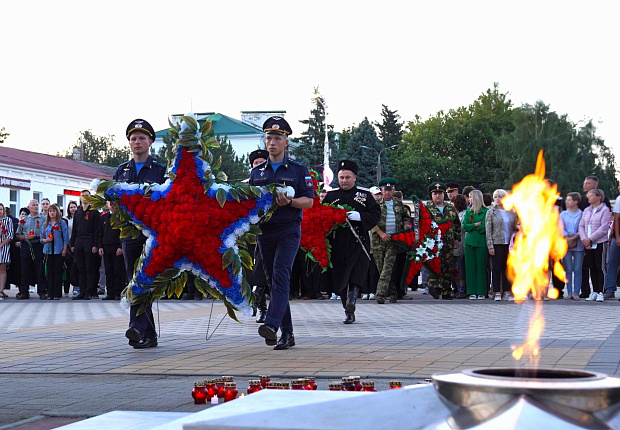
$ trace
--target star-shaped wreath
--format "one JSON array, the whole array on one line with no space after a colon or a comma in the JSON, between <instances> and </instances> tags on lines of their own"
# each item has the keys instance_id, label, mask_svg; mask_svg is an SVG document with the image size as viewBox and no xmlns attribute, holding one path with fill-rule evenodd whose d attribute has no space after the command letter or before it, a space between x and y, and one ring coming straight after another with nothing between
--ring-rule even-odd
<instances>
[{"instance_id":1,"label":"star-shaped wreath","mask_svg":"<svg viewBox=\"0 0 620 430\"><path fill-rule=\"evenodd\" d=\"M230 316L236 320L234 311L240 308L249 309L253 299L251 287L244 277L242 267L252 270L252 257L247 251L247 244L256 243L256 235L260 233L257 224L270 216L274 208L272 187L257 187L242 183L231 185L219 182L227 179L224 172L218 171L222 158L212 165L212 155L208 149L219 145L210 131L211 122L207 121L200 127L193 116L185 115L179 128L171 123L170 132L175 139L174 156L168 167L168 178L164 184L133 184L111 181L94 180L91 187L97 194L88 200L95 207L102 207L106 200L119 200L120 210L113 214L111 220L114 227L121 229L121 237L138 237L142 232L147 238L143 253L136 265L133 278L123 293L132 304L148 304L165 295L181 294L187 279L187 271L195 274L195 285L198 290L224 300Z\"/></svg>"},{"instance_id":2,"label":"star-shaped wreath","mask_svg":"<svg viewBox=\"0 0 620 430\"><path fill-rule=\"evenodd\" d=\"M312 178L314 189L314 202L312 208L304 210L301 226L301 239L300 246L306 254L306 257L314 261L318 262L323 271L327 270L331 265L331 246L326 236L332 231L341 226L346 225L347 210L334 205L321 203L318 190L318 173L312 169L310 172Z\"/></svg>"}]
</instances>

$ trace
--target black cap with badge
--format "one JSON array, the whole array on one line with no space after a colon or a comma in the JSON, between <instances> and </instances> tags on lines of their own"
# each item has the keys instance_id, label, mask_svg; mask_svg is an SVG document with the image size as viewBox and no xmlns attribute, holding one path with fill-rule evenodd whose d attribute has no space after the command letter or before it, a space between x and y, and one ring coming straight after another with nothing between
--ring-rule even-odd
<instances>
[{"instance_id":1,"label":"black cap with badge","mask_svg":"<svg viewBox=\"0 0 620 430\"><path fill-rule=\"evenodd\" d=\"M265 121L263 125L263 130L265 133L272 134L288 135L292 134L291 128L287 121L282 117L276 116L272 116Z\"/></svg>"},{"instance_id":2,"label":"black cap with badge","mask_svg":"<svg viewBox=\"0 0 620 430\"><path fill-rule=\"evenodd\" d=\"M249 155L250 166L251 165L253 165L255 160L261 158L267 160L269 157L269 152L266 150L260 149L259 149L252 151Z\"/></svg>"},{"instance_id":3,"label":"black cap with badge","mask_svg":"<svg viewBox=\"0 0 620 430\"><path fill-rule=\"evenodd\" d=\"M140 119L134 119L127 127L126 132L126 136L129 141L131 133L135 131L140 131L145 133L150 136L153 141L155 140L155 132L153 128L146 120Z\"/></svg>"},{"instance_id":4,"label":"black cap with badge","mask_svg":"<svg viewBox=\"0 0 620 430\"><path fill-rule=\"evenodd\" d=\"M354 161L348 160L343 160L338 163L338 172L342 170L349 170L354 173L353 174L357 175L358 171L358 166Z\"/></svg>"}]
</instances>

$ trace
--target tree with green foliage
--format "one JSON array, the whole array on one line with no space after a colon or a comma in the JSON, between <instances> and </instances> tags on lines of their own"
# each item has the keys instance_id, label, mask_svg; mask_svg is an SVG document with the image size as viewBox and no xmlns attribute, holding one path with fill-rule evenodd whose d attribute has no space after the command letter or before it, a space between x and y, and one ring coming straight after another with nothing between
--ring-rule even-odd
<instances>
[{"instance_id":1,"label":"tree with green foliage","mask_svg":"<svg viewBox=\"0 0 620 430\"><path fill-rule=\"evenodd\" d=\"M394 175L399 181L399 187L406 196L415 194L421 197L428 195L427 187L432 182L439 181L443 182L454 181L464 186L471 185L489 190L497 188L501 169L495 149L496 141L502 134L512 131L513 127L511 119L511 102L506 95L500 92L497 83L493 89L488 90L469 106L451 110L446 113L442 111L424 121L418 116L407 125L408 130L403 133L401 144L391 158Z\"/></svg>"},{"instance_id":2,"label":"tree with green foliage","mask_svg":"<svg viewBox=\"0 0 620 430\"><path fill-rule=\"evenodd\" d=\"M370 187L377 184L377 166L379 154L384 148L378 138L374 128L366 117L358 126L354 128L347 143L347 153L345 158L355 161L358 165L357 185L364 187ZM390 173L387 157L383 151L381 160L382 177L388 176Z\"/></svg>"},{"instance_id":3,"label":"tree with green foliage","mask_svg":"<svg viewBox=\"0 0 620 430\"><path fill-rule=\"evenodd\" d=\"M309 119L298 121L308 127L301 133L301 137L292 140L291 152L295 159L302 162L309 168L313 168L322 174L322 168L324 157L325 127L326 121L324 102L322 98L320 102L315 100ZM332 125L327 125L328 129L328 140L330 149L334 149L335 135Z\"/></svg>"},{"instance_id":4,"label":"tree with green foliage","mask_svg":"<svg viewBox=\"0 0 620 430\"><path fill-rule=\"evenodd\" d=\"M5 128L3 126L0 130L0 144L4 143L4 142L6 139L10 134L5 132Z\"/></svg>"},{"instance_id":5,"label":"tree with green foliage","mask_svg":"<svg viewBox=\"0 0 620 430\"><path fill-rule=\"evenodd\" d=\"M538 152L542 149L546 167L546 176L557 183L559 191L563 194L574 191L580 191L585 177L591 175L599 177L599 187L607 193L617 194L617 186L614 155L601 139L594 134L596 130L591 120L581 129L567 119L567 115L560 115L550 110L549 106L538 100L534 106L527 104L513 110L512 114L514 131L501 137L496 149L504 171L503 186L509 188L535 169Z\"/></svg>"},{"instance_id":6,"label":"tree with green foliage","mask_svg":"<svg viewBox=\"0 0 620 430\"><path fill-rule=\"evenodd\" d=\"M150 151L150 155L165 165L168 165L168 160L172 159L172 152L174 148L174 139L171 134L167 132L162 138L164 144L156 150L152 145Z\"/></svg>"},{"instance_id":7,"label":"tree with green foliage","mask_svg":"<svg viewBox=\"0 0 620 430\"><path fill-rule=\"evenodd\" d=\"M387 106L382 104L382 112L381 110L382 121L373 123L379 131L378 136L384 147L390 147L398 144L401 142L403 131L403 123L399 122L400 116L397 110L392 111Z\"/></svg>"},{"instance_id":8,"label":"tree with green foliage","mask_svg":"<svg viewBox=\"0 0 620 430\"><path fill-rule=\"evenodd\" d=\"M115 167L129 159L131 154L129 146L125 145L121 147L115 145L115 135L101 136L94 135L90 129L85 131L81 131L76 144L63 155L67 158L73 158L73 147L78 147L82 154L82 161L86 161L103 165Z\"/></svg>"},{"instance_id":9,"label":"tree with green foliage","mask_svg":"<svg viewBox=\"0 0 620 430\"><path fill-rule=\"evenodd\" d=\"M214 161L218 159L221 155L222 159L220 170L226 173L228 182L234 183L243 181L249 177L250 169L249 160L247 155L237 156L230 141L227 136L222 137L218 135L216 138L220 144L219 148L210 148Z\"/></svg>"}]
</instances>

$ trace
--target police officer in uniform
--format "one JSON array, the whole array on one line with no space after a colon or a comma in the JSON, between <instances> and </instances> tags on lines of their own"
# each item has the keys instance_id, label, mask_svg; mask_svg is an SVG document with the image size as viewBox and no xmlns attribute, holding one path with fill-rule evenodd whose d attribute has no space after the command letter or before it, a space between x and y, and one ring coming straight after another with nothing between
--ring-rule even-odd
<instances>
[{"instance_id":1,"label":"police officer in uniform","mask_svg":"<svg viewBox=\"0 0 620 430\"><path fill-rule=\"evenodd\" d=\"M255 245L250 245L251 249L247 250L254 256L254 263L251 275L251 285L255 286L254 295L255 293L255 299L254 316L258 310L258 316L255 322L261 324L265 323L267 311L267 296L269 288L263 267L262 259L260 253ZM269 159L269 154L268 150L258 149L249 154L249 160L252 167L253 168Z\"/></svg>"},{"instance_id":2,"label":"police officer in uniform","mask_svg":"<svg viewBox=\"0 0 620 430\"><path fill-rule=\"evenodd\" d=\"M383 304L388 296L391 303L396 303L399 294L395 283L400 284L401 280L397 279L392 280L392 273L400 248L391 241L391 236L395 231L404 230L407 217L402 199L394 196L395 185L397 184L397 180L393 178L384 178L379 182L382 192L382 197L378 201L381 211L381 216L377 225L372 228L372 245L373 257L380 275L377 287L376 298L377 303Z\"/></svg>"},{"instance_id":3,"label":"police officer in uniform","mask_svg":"<svg viewBox=\"0 0 620 430\"><path fill-rule=\"evenodd\" d=\"M136 183L153 183L162 184L165 180L166 166L154 159L149 153L150 147L155 139L155 132L152 126L146 121L142 119L136 119L129 124L126 130L126 134L132 153L132 159L119 166L114 176L114 180L121 182ZM157 347L157 335L155 329L152 308L149 304L141 315L137 315L141 305L132 305L130 309L130 317L129 328L126 332L126 336L129 340L129 345L137 349ZM147 236L141 235L136 239L122 238L121 243L128 283L132 279L135 263L141 255Z\"/></svg>"},{"instance_id":4,"label":"police officer in uniform","mask_svg":"<svg viewBox=\"0 0 620 430\"><path fill-rule=\"evenodd\" d=\"M443 300L452 300L451 289L451 270L453 266L453 256L454 248L458 247L459 240L461 236L461 226L459 217L455 207L451 203L444 201L446 186L442 183L438 182L430 185L429 190L432 200L425 204L426 208L429 212L432 219L439 224L450 221L452 224L442 236L443 246L439 254L440 262L440 271L439 275L429 270L428 281L429 293L437 300L440 294Z\"/></svg>"},{"instance_id":5,"label":"police officer in uniform","mask_svg":"<svg viewBox=\"0 0 620 430\"><path fill-rule=\"evenodd\" d=\"M284 350L295 345L289 302L291 271L300 244L302 215L303 209L311 208L313 203L313 184L307 168L302 163L289 159L285 152L289 143L288 136L293 133L285 118L274 116L267 119L262 126L265 136L265 146L269 156L267 160L253 168L250 177L250 185L261 186L276 183L294 189L294 196L280 191L276 196L277 208L269 220L260 226L262 233L258 238L258 247L262 258L264 271L271 291L270 302L264 324L259 327L258 332L267 345L273 346L277 350ZM278 329L281 329L281 337L276 342Z\"/></svg>"},{"instance_id":6,"label":"police officer in uniform","mask_svg":"<svg viewBox=\"0 0 620 430\"><path fill-rule=\"evenodd\" d=\"M330 239L332 250L331 257L332 261L331 278L333 289L341 298L346 318L342 321L346 324L352 324L355 320L356 301L361 288L364 284L368 273L370 240L368 232L380 221L381 209L369 189L356 186L358 167L356 163L348 160L339 161L337 174L340 188L328 192L322 202L340 205L348 205L354 209L348 212L348 219L356 234L349 228L338 228Z\"/></svg>"}]
</instances>

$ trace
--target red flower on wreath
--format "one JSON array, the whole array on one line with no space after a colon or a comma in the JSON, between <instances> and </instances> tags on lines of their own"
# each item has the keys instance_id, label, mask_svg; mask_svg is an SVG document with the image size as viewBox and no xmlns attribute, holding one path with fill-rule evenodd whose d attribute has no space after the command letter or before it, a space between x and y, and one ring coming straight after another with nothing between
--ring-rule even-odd
<instances>
[{"instance_id":1,"label":"red flower on wreath","mask_svg":"<svg viewBox=\"0 0 620 430\"><path fill-rule=\"evenodd\" d=\"M318 172L311 170L310 172L313 183L315 196L312 208L304 210L301 226L301 241L300 246L308 258L319 263L320 267L324 270L331 266L331 247L327 239L327 235L336 228L346 222L346 210L335 206L321 203L318 191Z\"/></svg>"}]
</instances>

